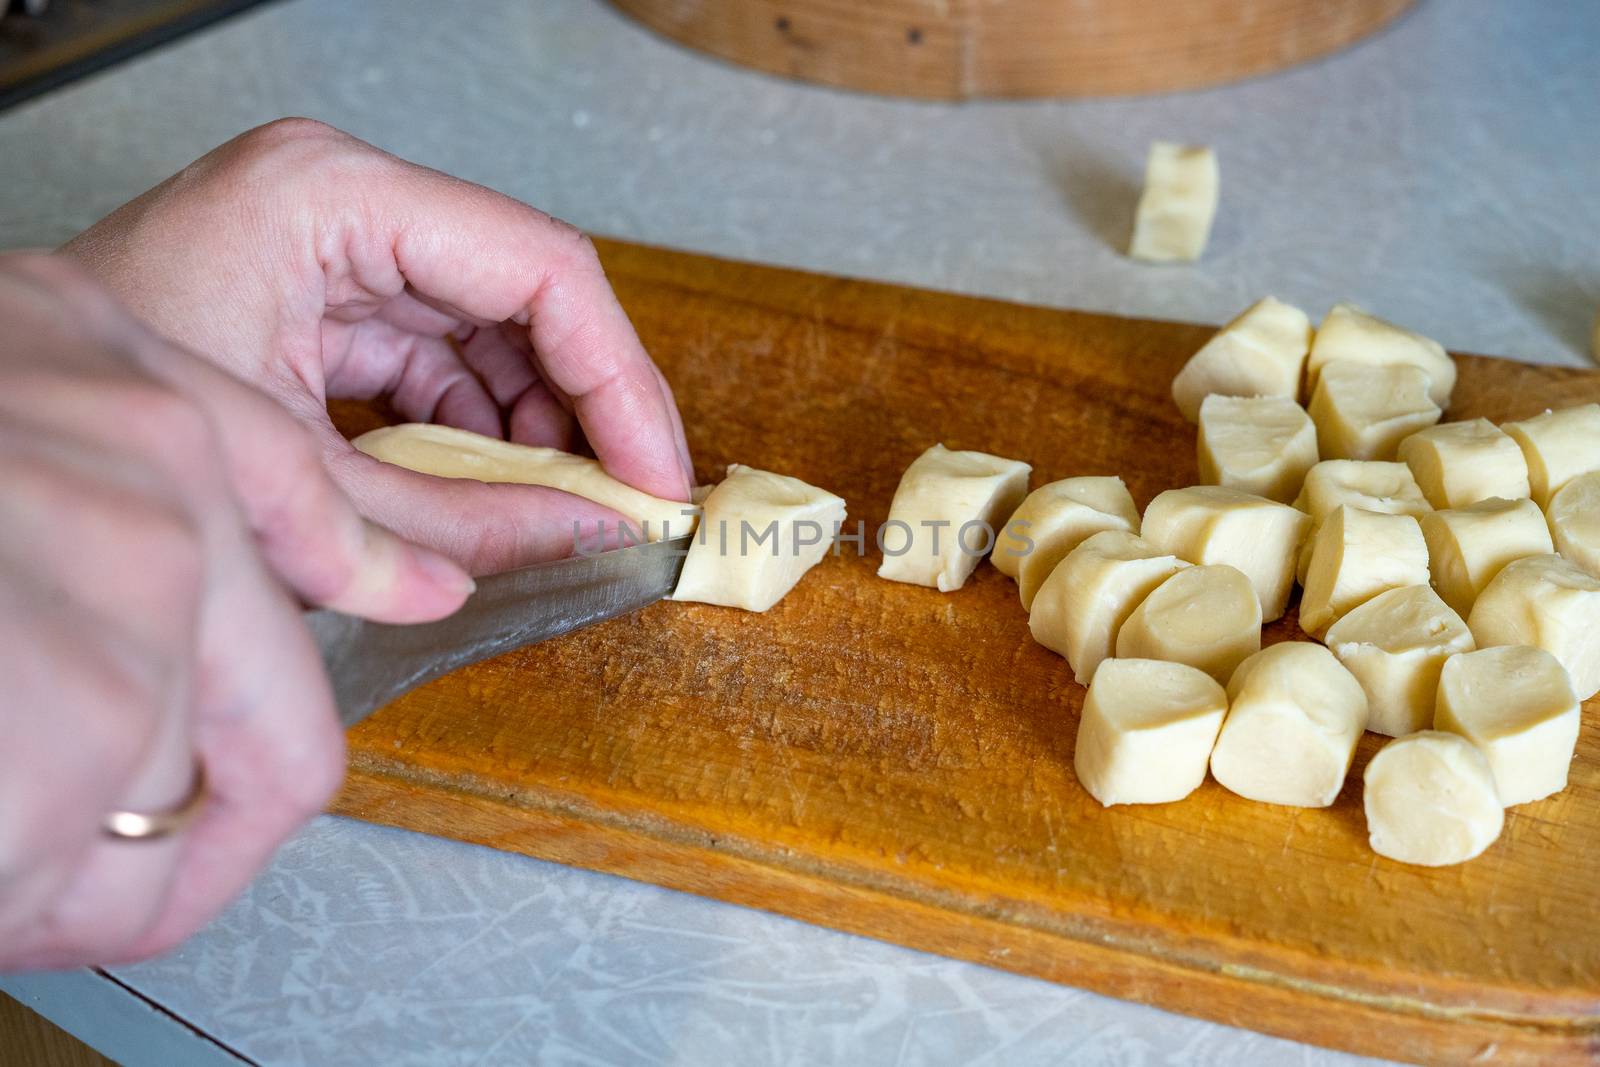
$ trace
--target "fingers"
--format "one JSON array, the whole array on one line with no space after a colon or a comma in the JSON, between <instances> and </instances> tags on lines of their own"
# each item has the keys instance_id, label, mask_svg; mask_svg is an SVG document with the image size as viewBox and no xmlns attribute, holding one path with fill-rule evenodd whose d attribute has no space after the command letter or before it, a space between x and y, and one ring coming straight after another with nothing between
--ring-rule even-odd
<instances>
[{"instance_id":1,"label":"fingers","mask_svg":"<svg viewBox=\"0 0 1600 1067\"><path fill-rule=\"evenodd\" d=\"M495 437L502 436L501 410L474 373L465 365L448 338L422 335L404 330L379 317L352 324L325 322L322 329L325 364L329 369L328 396L364 399L387 395L398 412L410 421L439 422Z\"/></svg>"}]
</instances>

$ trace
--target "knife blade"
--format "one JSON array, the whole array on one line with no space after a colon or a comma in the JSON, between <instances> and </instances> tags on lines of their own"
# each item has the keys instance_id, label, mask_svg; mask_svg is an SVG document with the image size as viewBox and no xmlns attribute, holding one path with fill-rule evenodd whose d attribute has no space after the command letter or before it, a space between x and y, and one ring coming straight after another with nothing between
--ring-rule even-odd
<instances>
[{"instance_id":1,"label":"knife blade","mask_svg":"<svg viewBox=\"0 0 1600 1067\"><path fill-rule=\"evenodd\" d=\"M407 625L378 623L325 609L308 611L304 617L319 647L330 678L342 723L350 727L403 693L461 667L639 609L667 596L677 583L692 535L642 545L549 562L480 579L475 591L455 614L435 622Z\"/></svg>"}]
</instances>

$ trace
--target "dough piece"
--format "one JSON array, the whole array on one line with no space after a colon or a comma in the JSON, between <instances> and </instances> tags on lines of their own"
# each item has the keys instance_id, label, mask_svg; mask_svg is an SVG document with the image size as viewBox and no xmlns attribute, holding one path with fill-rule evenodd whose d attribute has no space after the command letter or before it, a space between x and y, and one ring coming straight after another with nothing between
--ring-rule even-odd
<instances>
[{"instance_id":1,"label":"dough piece","mask_svg":"<svg viewBox=\"0 0 1600 1067\"><path fill-rule=\"evenodd\" d=\"M1265 648L1241 664L1226 687L1231 706L1211 758L1211 771L1221 785L1241 796L1262 802L1307 807L1323 807L1331 804L1341 789L1368 716L1366 697L1357 680L1322 645L1290 640Z\"/></svg>"},{"instance_id":2,"label":"dough piece","mask_svg":"<svg viewBox=\"0 0 1600 1067\"><path fill-rule=\"evenodd\" d=\"M1030 632L1038 643L1066 657L1078 683L1088 685L1100 663L1113 655L1119 630L1138 605L1164 581L1189 564L1124 531L1110 530L1092 535L1071 551L1046 579L1034 599L1029 618Z\"/></svg>"},{"instance_id":3,"label":"dough piece","mask_svg":"<svg viewBox=\"0 0 1600 1067\"><path fill-rule=\"evenodd\" d=\"M1202 403L1197 441L1198 465L1202 483L1229 487L1287 504L1296 497L1308 470L1318 462L1316 428L1304 410L1291 398L1270 396L1242 398L1212 395Z\"/></svg>"},{"instance_id":4,"label":"dough piece","mask_svg":"<svg viewBox=\"0 0 1600 1067\"><path fill-rule=\"evenodd\" d=\"M974 451L951 451L937 443L913 461L903 475L895 493L880 542L885 548L884 560L877 573L885 579L933 587L947 593L961 588L997 535L1000 521L1015 512L1027 491L1028 464Z\"/></svg>"},{"instance_id":5,"label":"dough piece","mask_svg":"<svg viewBox=\"0 0 1600 1067\"><path fill-rule=\"evenodd\" d=\"M1129 253L1132 258L1157 262L1190 261L1198 259L1207 241L1217 205L1219 192L1219 170L1214 152L1208 147L1156 142L1151 145L1147 161L1144 189L1137 207L1135 225Z\"/></svg>"},{"instance_id":6,"label":"dough piece","mask_svg":"<svg viewBox=\"0 0 1600 1067\"><path fill-rule=\"evenodd\" d=\"M1100 666L1085 698L1075 747L1074 766L1081 784L1102 805L1177 802L1203 783L1212 749L1228 708L1224 687L1199 670L1181 664L1140 659L1111 659Z\"/></svg>"},{"instance_id":7,"label":"dough piece","mask_svg":"<svg viewBox=\"0 0 1600 1067\"><path fill-rule=\"evenodd\" d=\"M1297 550L1311 520L1295 508L1244 492L1219 486L1195 486L1162 492L1147 506L1140 535L1158 548L1193 564L1226 564L1242 571L1257 591L1262 619L1269 622L1283 616L1292 584Z\"/></svg>"},{"instance_id":8,"label":"dough piece","mask_svg":"<svg viewBox=\"0 0 1600 1067\"><path fill-rule=\"evenodd\" d=\"M1445 423L1416 432L1401 442L1397 455L1409 468L1433 508L1459 508L1493 497L1515 499L1529 496L1528 466L1516 441L1488 420L1481 418L1469 421Z\"/></svg>"},{"instance_id":9,"label":"dough piece","mask_svg":"<svg viewBox=\"0 0 1600 1067\"><path fill-rule=\"evenodd\" d=\"M698 510L692 504L659 498L629 486L606 473L598 461L549 448L521 445L447 426L415 423L378 428L356 437L351 443L359 450L379 460L425 474L493 483L515 483L551 487L597 503L623 515L635 534L652 541L693 532Z\"/></svg>"},{"instance_id":10,"label":"dough piece","mask_svg":"<svg viewBox=\"0 0 1600 1067\"><path fill-rule=\"evenodd\" d=\"M1121 477L1087 476L1066 479L1046 484L1030 493L1000 530L991 561L998 569L1017 580L1024 609L1030 609L1040 586L1063 558L1088 536L1106 530L1136 531L1140 522L1137 508Z\"/></svg>"},{"instance_id":11,"label":"dough piece","mask_svg":"<svg viewBox=\"0 0 1600 1067\"><path fill-rule=\"evenodd\" d=\"M1580 728L1580 707L1567 672L1550 652L1526 646L1515 645L1489 648L1451 657L1441 674L1434 727L1466 738L1486 756L1502 805L1507 807L1544 798L1565 788Z\"/></svg>"},{"instance_id":12,"label":"dough piece","mask_svg":"<svg viewBox=\"0 0 1600 1067\"><path fill-rule=\"evenodd\" d=\"M1502 427L1521 447L1528 466L1532 498L1543 507L1568 482L1579 475L1600 470L1600 403L1590 403L1557 411L1550 411L1519 422L1506 423Z\"/></svg>"},{"instance_id":13,"label":"dough piece","mask_svg":"<svg viewBox=\"0 0 1600 1067\"><path fill-rule=\"evenodd\" d=\"M1579 700L1586 700L1600 691L1600 580L1555 554L1530 556L1507 564L1479 595L1467 622L1480 649L1506 645L1528 645L1546 650L1556 657L1567 671Z\"/></svg>"},{"instance_id":14,"label":"dough piece","mask_svg":"<svg viewBox=\"0 0 1600 1067\"><path fill-rule=\"evenodd\" d=\"M1319 452L1323 457L1368 460L1392 460L1401 441L1417 431L1437 422L1443 412L1429 397L1427 373L1407 364L1377 365L1341 360L1325 365L1307 410L1317 427Z\"/></svg>"},{"instance_id":15,"label":"dough piece","mask_svg":"<svg viewBox=\"0 0 1600 1067\"><path fill-rule=\"evenodd\" d=\"M1304 585L1315 535L1325 518L1343 504L1378 513L1420 515L1431 508L1407 466L1398 462L1346 460L1323 460L1310 470L1294 506L1310 515L1312 520L1311 532L1302 543L1296 575Z\"/></svg>"},{"instance_id":16,"label":"dough piece","mask_svg":"<svg viewBox=\"0 0 1600 1067\"><path fill-rule=\"evenodd\" d=\"M1312 335L1307 314L1268 295L1220 329L1184 366L1172 382L1172 395L1184 418L1192 423L1198 421L1201 405L1207 395L1242 396L1275 396L1295 400L1299 399L1301 379Z\"/></svg>"},{"instance_id":17,"label":"dough piece","mask_svg":"<svg viewBox=\"0 0 1600 1067\"><path fill-rule=\"evenodd\" d=\"M1432 726L1440 672L1449 656L1476 648L1467 624L1426 584L1387 590L1349 612L1329 628L1324 638L1328 648L1357 679L1367 696L1370 714L1366 729L1397 738Z\"/></svg>"},{"instance_id":18,"label":"dough piece","mask_svg":"<svg viewBox=\"0 0 1600 1067\"><path fill-rule=\"evenodd\" d=\"M1442 598L1462 616L1469 614L1479 594L1505 565L1517 559L1555 551L1548 525L1536 504L1528 498L1517 500L1489 499L1464 507L1430 512L1419 518L1427 545L1432 582Z\"/></svg>"},{"instance_id":19,"label":"dough piece","mask_svg":"<svg viewBox=\"0 0 1600 1067\"><path fill-rule=\"evenodd\" d=\"M1153 659L1188 664L1224 682L1240 662L1260 649L1262 625L1257 597L1246 575L1229 565L1193 566L1177 571L1140 602L1118 631L1115 648L1117 658Z\"/></svg>"},{"instance_id":20,"label":"dough piece","mask_svg":"<svg viewBox=\"0 0 1600 1067\"><path fill-rule=\"evenodd\" d=\"M1300 629L1319 637L1345 614L1386 590L1412 585L1427 585L1429 578L1427 546L1416 518L1408 515L1394 515L1371 512L1344 505L1326 519L1315 540L1299 612Z\"/></svg>"},{"instance_id":21,"label":"dough piece","mask_svg":"<svg viewBox=\"0 0 1600 1067\"><path fill-rule=\"evenodd\" d=\"M1429 392L1434 404L1442 409L1447 407L1458 375L1455 363L1440 344L1426 337L1373 316L1350 303L1341 303L1330 310L1317 330L1308 358L1308 388L1315 389L1326 366L1336 360L1381 366L1410 365L1422 370L1429 378Z\"/></svg>"},{"instance_id":22,"label":"dough piece","mask_svg":"<svg viewBox=\"0 0 1600 1067\"><path fill-rule=\"evenodd\" d=\"M1483 753L1459 736L1444 732L1424 731L1390 742L1374 756L1365 769L1363 797L1371 848L1380 855L1405 863L1433 867L1453 865L1477 857L1497 839L1503 827L1504 815L1489 765Z\"/></svg>"},{"instance_id":23,"label":"dough piece","mask_svg":"<svg viewBox=\"0 0 1600 1067\"><path fill-rule=\"evenodd\" d=\"M1571 479L1551 498L1546 514L1556 548L1562 556L1595 576L1600 576L1600 472L1593 472Z\"/></svg>"},{"instance_id":24,"label":"dough piece","mask_svg":"<svg viewBox=\"0 0 1600 1067\"><path fill-rule=\"evenodd\" d=\"M737 464L729 464L727 476L706 498L700 528L690 547L672 599L722 605L762 613L779 601L826 553L846 513L844 499L799 480Z\"/></svg>"}]
</instances>

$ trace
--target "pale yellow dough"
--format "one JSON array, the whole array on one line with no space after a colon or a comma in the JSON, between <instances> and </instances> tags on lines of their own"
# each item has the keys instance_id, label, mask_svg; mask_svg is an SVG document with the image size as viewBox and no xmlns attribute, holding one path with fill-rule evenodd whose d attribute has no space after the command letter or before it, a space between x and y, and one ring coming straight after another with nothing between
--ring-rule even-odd
<instances>
[{"instance_id":1,"label":"pale yellow dough","mask_svg":"<svg viewBox=\"0 0 1600 1067\"><path fill-rule=\"evenodd\" d=\"M1586 700L1600 691L1600 580L1556 554L1529 556L1507 564L1479 595L1467 622L1480 649L1505 645L1530 645L1551 652L1567 671L1579 700Z\"/></svg>"},{"instance_id":2,"label":"pale yellow dough","mask_svg":"<svg viewBox=\"0 0 1600 1067\"><path fill-rule=\"evenodd\" d=\"M1136 505L1121 478L1113 476L1081 476L1049 483L1031 492L1005 523L990 558L995 568L1017 580L1023 609L1030 610L1037 591L1057 565L1075 547L1090 535L1107 530L1136 531L1140 523Z\"/></svg>"},{"instance_id":3,"label":"pale yellow dough","mask_svg":"<svg viewBox=\"0 0 1600 1067\"><path fill-rule=\"evenodd\" d=\"M1112 530L1092 535L1071 551L1047 578L1034 599L1029 618L1030 633L1038 643L1066 657L1078 683L1088 685L1100 663L1113 655L1117 635L1130 614L1163 581L1189 564L1130 533Z\"/></svg>"},{"instance_id":4,"label":"pale yellow dough","mask_svg":"<svg viewBox=\"0 0 1600 1067\"><path fill-rule=\"evenodd\" d=\"M1237 397L1211 395L1201 405L1197 443L1197 460L1202 483L1229 487L1287 504L1297 497L1307 473L1318 461L1317 431L1309 416L1294 400L1283 396Z\"/></svg>"},{"instance_id":5,"label":"pale yellow dough","mask_svg":"<svg viewBox=\"0 0 1600 1067\"><path fill-rule=\"evenodd\" d=\"M1502 427L1521 447L1528 466L1532 498L1543 506L1568 482L1580 475L1600 469L1600 403L1590 403L1555 411L1551 411L1517 422L1506 423Z\"/></svg>"},{"instance_id":6,"label":"pale yellow dough","mask_svg":"<svg viewBox=\"0 0 1600 1067\"><path fill-rule=\"evenodd\" d=\"M1368 730L1397 737L1428 728L1433 721L1440 671L1449 656L1476 648L1467 624L1428 585L1413 585L1385 591L1350 611L1325 632L1325 644L1361 684L1369 703Z\"/></svg>"},{"instance_id":7,"label":"pale yellow dough","mask_svg":"<svg viewBox=\"0 0 1600 1067\"><path fill-rule=\"evenodd\" d=\"M418 472L441 477L544 486L567 492L610 508L626 518L635 532L651 542L693 531L697 512L692 504L653 497L610 476L596 460L547 448L521 445L450 427L427 424L405 424L371 430L352 441L357 449L377 459Z\"/></svg>"},{"instance_id":8,"label":"pale yellow dough","mask_svg":"<svg viewBox=\"0 0 1600 1067\"><path fill-rule=\"evenodd\" d=\"M1188 664L1224 682L1240 662L1260 648L1261 617L1254 590L1243 573L1225 564L1183 568L1161 583L1137 606L1118 631L1115 648L1117 658L1153 659Z\"/></svg>"},{"instance_id":9,"label":"pale yellow dough","mask_svg":"<svg viewBox=\"0 0 1600 1067\"><path fill-rule=\"evenodd\" d=\"M1501 803L1506 807L1541 799L1565 788L1580 726L1580 708L1567 673L1555 657L1540 649L1524 646L1500 646L1455 656L1446 663L1439 682L1435 728L1464 736L1486 755Z\"/></svg>"},{"instance_id":10,"label":"pale yellow dough","mask_svg":"<svg viewBox=\"0 0 1600 1067\"><path fill-rule=\"evenodd\" d=\"M960 589L977 565L993 539L998 537L1000 523L1014 512L1026 494L1030 465L980 452L949 450L937 443L910 464L896 489L882 536L885 558L877 573L886 579L937 588L944 593Z\"/></svg>"},{"instance_id":11,"label":"pale yellow dough","mask_svg":"<svg viewBox=\"0 0 1600 1067\"><path fill-rule=\"evenodd\" d=\"M1203 672L1181 664L1139 659L1110 659L1101 664L1085 698L1075 746L1074 767L1081 784L1101 805L1166 803L1184 798L1203 782L1212 748L1228 707L1223 687Z\"/></svg>"},{"instance_id":12,"label":"pale yellow dough","mask_svg":"<svg viewBox=\"0 0 1600 1067\"><path fill-rule=\"evenodd\" d=\"M1299 625L1306 633L1320 636L1346 613L1388 589L1429 583L1427 546L1416 517L1376 513L1344 505L1325 520L1315 540L1299 612Z\"/></svg>"},{"instance_id":13,"label":"pale yellow dough","mask_svg":"<svg viewBox=\"0 0 1600 1067\"><path fill-rule=\"evenodd\" d=\"M1282 616L1292 587L1297 551L1310 523L1309 517L1295 508L1251 494L1218 486L1195 486L1161 492L1146 509L1139 534L1148 542L1193 564L1226 564L1243 572L1256 590L1263 621L1270 622Z\"/></svg>"},{"instance_id":14,"label":"pale yellow dough","mask_svg":"<svg viewBox=\"0 0 1600 1067\"><path fill-rule=\"evenodd\" d=\"M846 513L844 499L794 478L732 463L725 478L705 499L702 520L671 598L764 612L783 598L827 552Z\"/></svg>"},{"instance_id":15,"label":"pale yellow dough","mask_svg":"<svg viewBox=\"0 0 1600 1067\"><path fill-rule=\"evenodd\" d=\"M1600 577L1600 470L1573 478L1551 498L1546 513L1555 546L1562 556L1591 574Z\"/></svg>"},{"instance_id":16,"label":"pale yellow dough","mask_svg":"<svg viewBox=\"0 0 1600 1067\"><path fill-rule=\"evenodd\" d=\"M1429 397L1427 374L1410 364L1377 365L1340 359L1323 367L1307 409L1317 428L1319 454L1324 458L1370 460L1393 460L1401 441L1417 431L1438 422L1442 409Z\"/></svg>"},{"instance_id":17,"label":"pale yellow dough","mask_svg":"<svg viewBox=\"0 0 1600 1067\"><path fill-rule=\"evenodd\" d=\"M1211 771L1221 785L1241 796L1262 802L1305 807L1326 807L1340 792L1368 716L1366 697L1355 677L1324 647L1310 642L1288 641L1267 647L1241 663L1226 687L1231 707L1211 756Z\"/></svg>"},{"instance_id":18,"label":"pale yellow dough","mask_svg":"<svg viewBox=\"0 0 1600 1067\"><path fill-rule=\"evenodd\" d=\"M1139 201L1129 253L1133 258L1157 262L1192 261L1200 257L1207 241L1218 202L1219 174L1215 155L1210 148L1159 142L1152 143L1147 160L1144 190Z\"/></svg>"},{"instance_id":19,"label":"pale yellow dough","mask_svg":"<svg viewBox=\"0 0 1600 1067\"><path fill-rule=\"evenodd\" d=\"M1432 507L1439 509L1463 507L1490 498L1517 499L1531 495L1527 463L1516 441L1489 421L1481 418L1469 421L1444 423L1416 432L1399 443L1398 456L1408 466Z\"/></svg>"},{"instance_id":20,"label":"pale yellow dough","mask_svg":"<svg viewBox=\"0 0 1600 1067\"><path fill-rule=\"evenodd\" d=\"M1427 544L1432 582L1442 598L1461 616L1469 614L1480 592L1509 562L1529 556L1551 553L1554 548L1549 528L1537 505L1530 499L1509 500L1492 498L1459 508L1433 511L1421 516L1419 521Z\"/></svg>"},{"instance_id":21,"label":"pale yellow dough","mask_svg":"<svg viewBox=\"0 0 1600 1067\"><path fill-rule=\"evenodd\" d=\"M1298 400L1302 374L1312 335L1309 319L1303 311L1268 296L1257 302L1223 327L1191 357L1172 382L1172 395L1183 416L1191 423L1198 421L1201 404L1208 395L1241 396L1274 396Z\"/></svg>"},{"instance_id":22,"label":"pale yellow dough","mask_svg":"<svg viewBox=\"0 0 1600 1067\"><path fill-rule=\"evenodd\" d=\"M1428 378L1428 390L1434 404L1441 409L1448 407L1457 376L1455 364L1443 347L1431 339L1378 318L1351 304L1341 303L1330 310L1317 330L1307 360L1308 388L1315 390L1327 365L1338 360L1374 366L1412 366L1423 372Z\"/></svg>"},{"instance_id":23,"label":"pale yellow dough","mask_svg":"<svg viewBox=\"0 0 1600 1067\"><path fill-rule=\"evenodd\" d=\"M1323 460L1309 471L1294 505L1312 518L1310 534L1303 540L1298 562L1297 576L1301 583L1305 582L1315 536L1325 518L1343 504L1374 512L1420 516L1431 508L1406 464L1387 461Z\"/></svg>"},{"instance_id":24,"label":"pale yellow dough","mask_svg":"<svg viewBox=\"0 0 1600 1067\"><path fill-rule=\"evenodd\" d=\"M1424 731L1391 741L1372 758L1364 772L1363 800L1371 848L1380 855L1404 863L1432 867L1460 864L1482 854L1500 835L1505 818L1488 761L1470 742L1447 732Z\"/></svg>"}]
</instances>

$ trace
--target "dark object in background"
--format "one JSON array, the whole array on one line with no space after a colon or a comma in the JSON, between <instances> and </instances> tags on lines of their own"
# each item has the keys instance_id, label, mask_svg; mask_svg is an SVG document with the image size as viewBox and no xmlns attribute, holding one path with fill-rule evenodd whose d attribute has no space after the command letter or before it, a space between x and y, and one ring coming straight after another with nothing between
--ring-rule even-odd
<instances>
[{"instance_id":1,"label":"dark object in background","mask_svg":"<svg viewBox=\"0 0 1600 1067\"><path fill-rule=\"evenodd\" d=\"M8 107L261 2L257 0L0 0L0 110Z\"/></svg>"}]
</instances>

